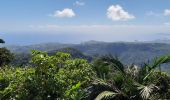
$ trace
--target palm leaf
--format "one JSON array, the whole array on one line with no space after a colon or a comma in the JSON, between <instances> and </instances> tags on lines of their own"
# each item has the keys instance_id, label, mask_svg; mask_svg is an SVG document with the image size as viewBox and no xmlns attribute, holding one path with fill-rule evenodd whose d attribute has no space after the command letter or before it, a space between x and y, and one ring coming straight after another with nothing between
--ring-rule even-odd
<instances>
[{"instance_id":1,"label":"palm leaf","mask_svg":"<svg viewBox=\"0 0 170 100\"><path fill-rule=\"evenodd\" d=\"M124 70L124 65L120 62L118 58L115 58L111 55L107 56L105 56L101 57L102 61L104 61L105 64L110 65L116 69L117 70L123 73L124 74L125 73Z\"/></svg>"},{"instance_id":2,"label":"palm leaf","mask_svg":"<svg viewBox=\"0 0 170 100\"><path fill-rule=\"evenodd\" d=\"M140 91L141 89L140 94L143 99L148 99L153 93L154 89L158 89L158 87L156 85L152 84L145 86L144 85L140 85L138 88Z\"/></svg>"},{"instance_id":3,"label":"palm leaf","mask_svg":"<svg viewBox=\"0 0 170 100\"><path fill-rule=\"evenodd\" d=\"M143 78L143 82L145 80L156 71L152 70Z\"/></svg>"},{"instance_id":4,"label":"palm leaf","mask_svg":"<svg viewBox=\"0 0 170 100\"><path fill-rule=\"evenodd\" d=\"M123 98L123 92L119 90L116 86L111 83L105 83L104 81L100 80L95 80L97 81L93 82L91 86L86 89L88 91L87 95L87 99L89 100L93 100L99 96L100 97L99 95L102 95L100 96L105 95L101 92L104 92L105 93L104 91L111 91L107 92L106 93L109 93L111 96L111 93L110 92L112 92L113 92L113 95L111 97L115 94L117 97L118 95L118 94L122 96ZM95 100L99 100L101 99L97 99Z\"/></svg>"},{"instance_id":5,"label":"palm leaf","mask_svg":"<svg viewBox=\"0 0 170 100\"><path fill-rule=\"evenodd\" d=\"M165 63L169 63L170 61L170 55L165 55L167 56L163 56L155 59L154 63L152 67L152 69L154 69L160 65Z\"/></svg>"},{"instance_id":6,"label":"palm leaf","mask_svg":"<svg viewBox=\"0 0 170 100\"><path fill-rule=\"evenodd\" d=\"M102 80L95 80L87 89L86 87L87 94L86 98L87 96L87 100L94 100L98 95L99 94L104 91L113 91L113 87L112 89L110 84L108 84Z\"/></svg>"},{"instance_id":7,"label":"palm leaf","mask_svg":"<svg viewBox=\"0 0 170 100\"><path fill-rule=\"evenodd\" d=\"M102 92L94 99L97 100L110 99L112 99L118 95L120 94L110 91L104 91Z\"/></svg>"},{"instance_id":8,"label":"palm leaf","mask_svg":"<svg viewBox=\"0 0 170 100\"><path fill-rule=\"evenodd\" d=\"M149 72L148 73L146 72L147 73L143 79L144 80L145 80L151 75L154 73L154 69L160 66L161 64L168 63L170 62L170 55L165 55L167 56L158 57L160 58L155 58L153 65L151 67L149 64L145 64L145 68L148 70L145 70Z\"/></svg>"},{"instance_id":9,"label":"palm leaf","mask_svg":"<svg viewBox=\"0 0 170 100\"><path fill-rule=\"evenodd\" d=\"M132 79L133 77L133 79L138 77L139 76L140 68L139 67L135 65L130 65L132 66L128 66L126 70L126 74L128 74Z\"/></svg>"}]
</instances>

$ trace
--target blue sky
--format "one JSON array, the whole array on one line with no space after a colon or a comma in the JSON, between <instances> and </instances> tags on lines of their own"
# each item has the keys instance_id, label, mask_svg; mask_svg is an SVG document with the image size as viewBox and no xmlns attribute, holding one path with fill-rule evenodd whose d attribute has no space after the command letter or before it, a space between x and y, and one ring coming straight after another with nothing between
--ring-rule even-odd
<instances>
[{"instance_id":1,"label":"blue sky","mask_svg":"<svg viewBox=\"0 0 170 100\"><path fill-rule=\"evenodd\" d=\"M152 40L156 39L169 38L166 34L170 34L170 0L0 0L0 37L4 38L8 44L29 44L45 42L56 42L73 43L77 43L90 40L109 41L132 41L137 40L141 41Z\"/></svg>"}]
</instances>

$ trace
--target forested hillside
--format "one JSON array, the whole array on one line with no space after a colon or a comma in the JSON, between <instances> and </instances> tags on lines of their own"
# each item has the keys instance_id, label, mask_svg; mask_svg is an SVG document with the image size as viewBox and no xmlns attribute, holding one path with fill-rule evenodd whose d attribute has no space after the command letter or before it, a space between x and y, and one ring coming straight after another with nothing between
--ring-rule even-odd
<instances>
[{"instance_id":1,"label":"forested hillside","mask_svg":"<svg viewBox=\"0 0 170 100\"><path fill-rule=\"evenodd\" d=\"M73 57L79 57L75 55L81 55L80 57L80 59L82 55L85 56L85 55L89 57L82 57L89 60L98 56L112 54L110 55L116 56L125 64L131 64L133 63L139 65L143 63L143 62L147 62L148 60L152 60L153 58L158 56L170 54L170 44L162 43L144 43L122 42L112 43L104 42L90 41L88 42L87 42L79 44L69 44L51 43L35 45L25 46L8 46L8 48L12 51L17 54L17 61L14 62L17 62L19 57L22 61L22 57L24 62L24 63L30 59L26 58L29 56L30 50L39 50L46 51L50 54L55 52L56 51L64 51L71 53ZM70 48L70 51L68 51L63 49L68 49L66 48ZM166 69L170 69L169 67L166 67Z\"/></svg>"}]
</instances>

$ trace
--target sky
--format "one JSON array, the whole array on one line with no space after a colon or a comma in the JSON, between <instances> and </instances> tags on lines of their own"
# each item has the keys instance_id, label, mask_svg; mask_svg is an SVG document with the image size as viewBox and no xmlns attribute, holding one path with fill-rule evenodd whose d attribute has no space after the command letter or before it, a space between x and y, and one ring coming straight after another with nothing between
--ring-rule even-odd
<instances>
[{"instance_id":1,"label":"sky","mask_svg":"<svg viewBox=\"0 0 170 100\"><path fill-rule=\"evenodd\" d=\"M19 45L33 44L49 42L74 43L78 43L91 40L111 42L120 41L136 41L134 40L143 41L149 41L157 39L169 39L170 33L170 0L0 0L0 38L3 38L7 44L21 44Z\"/></svg>"}]
</instances>

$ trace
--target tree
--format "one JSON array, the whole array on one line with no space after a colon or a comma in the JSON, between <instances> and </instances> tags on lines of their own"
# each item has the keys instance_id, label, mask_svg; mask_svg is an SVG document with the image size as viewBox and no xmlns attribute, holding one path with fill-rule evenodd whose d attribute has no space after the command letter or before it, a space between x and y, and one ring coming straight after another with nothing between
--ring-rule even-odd
<instances>
[{"instance_id":1,"label":"tree","mask_svg":"<svg viewBox=\"0 0 170 100\"><path fill-rule=\"evenodd\" d=\"M13 59L14 58L12 53L7 49L5 48L0 48L0 66L2 66L10 63Z\"/></svg>"},{"instance_id":2,"label":"tree","mask_svg":"<svg viewBox=\"0 0 170 100\"><path fill-rule=\"evenodd\" d=\"M10 63L13 59L13 55L8 49L4 48L0 48L0 66L2 66ZM4 43L6 42L2 39L0 39L0 43Z\"/></svg>"},{"instance_id":3,"label":"tree","mask_svg":"<svg viewBox=\"0 0 170 100\"><path fill-rule=\"evenodd\" d=\"M133 65L127 67L124 65L117 59L111 56L98 58L106 65L103 66L109 66L113 67L112 77L109 78L111 79L95 81L88 89L89 94L88 97L89 100L95 99L97 100L101 100L105 99L110 100L114 99L119 100L144 100L152 99L150 100L166 99L170 99L169 91L170 87L169 85L170 79L170 78L167 74L160 71L155 68L157 68L163 64L165 63L169 63L170 61L170 56L168 55L157 58L156 57L152 63L145 63L144 66L140 67Z\"/></svg>"},{"instance_id":4,"label":"tree","mask_svg":"<svg viewBox=\"0 0 170 100\"><path fill-rule=\"evenodd\" d=\"M0 84L4 83L8 78L3 78L6 73L12 73L9 78L11 80L7 80L9 83L8 85L4 84L3 87L2 92L0 89L0 99L3 100L9 100L13 99L18 100L54 100L58 99L65 100L79 100L85 96L84 94L85 92L84 87L88 87L87 86L95 76L95 74L92 68L91 64L89 64L87 60L81 59L71 59L70 54L66 53L58 52L54 55L50 56L45 52L38 51L34 50L32 53L33 57L32 57L31 61L33 64L35 66L30 69L34 69L30 71L26 68L14 69L14 71L12 72L5 72L1 74L1 68L0 71ZM1 83L1 77L3 79Z\"/></svg>"},{"instance_id":5,"label":"tree","mask_svg":"<svg viewBox=\"0 0 170 100\"><path fill-rule=\"evenodd\" d=\"M2 39L0 39L0 43L4 43L6 42Z\"/></svg>"}]
</instances>

